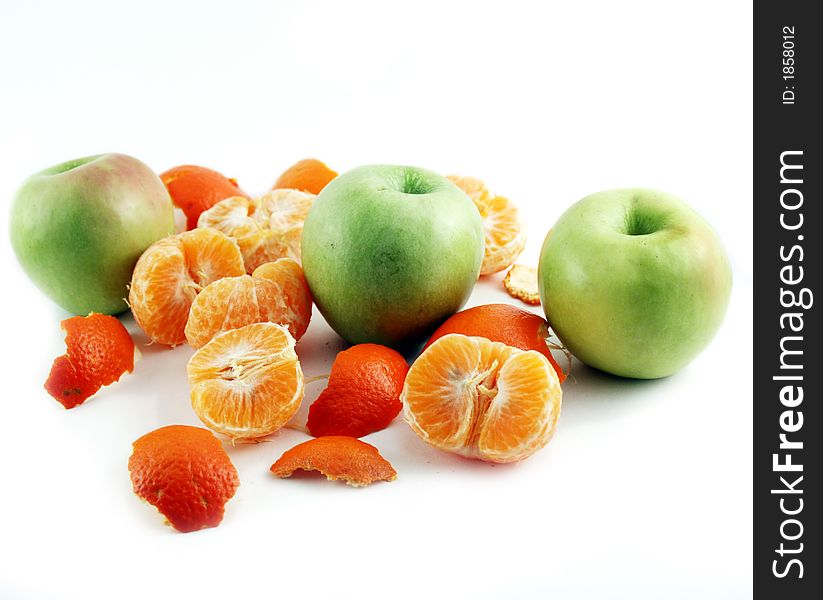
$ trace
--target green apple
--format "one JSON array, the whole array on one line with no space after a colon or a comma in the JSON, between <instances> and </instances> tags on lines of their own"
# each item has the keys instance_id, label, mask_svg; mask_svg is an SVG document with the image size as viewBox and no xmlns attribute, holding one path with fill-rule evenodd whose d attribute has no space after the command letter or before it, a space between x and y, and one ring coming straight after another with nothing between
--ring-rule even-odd
<instances>
[{"instance_id":1,"label":"green apple","mask_svg":"<svg viewBox=\"0 0 823 600\"><path fill-rule=\"evenodd\" d=\"M718 236L707 222L684 202L666 193L648 189L619 189L596 193L581 200L568 209L549 232L543 245L538 270L540 296L547 318L559 338L574 355L586 364L619 376L648 379L669 376L685 366L709 344L723 321L730 295L732 278L730 264Z\"/></svg>"},{"instance_id":2,"label":"green apple","mask_svg":"<svg viewBox=\"0 0 823 600\"><path fill-rule=\"evenodd\" d=\"M305 275L317 306L333 329L350 343L372 342L395 347L406 347L421 341L443 321L462 307L477 281L484 251L484 236L479 212L467 195L445 177L425 169L401 166L376 165L360 167L338 176L321 192L308 214L302 234L302 261Z\"/></svg>"},{"instance_id":3,"label":"green apple","mask_svg":"<svg viewBox=\"0 0 823 600\"><path fill-rule=\"evenodd\" d=\"M71 313L85 315L91 312L115 314L126 310L127 286L137 259L151 243L174 232L173 208L166 188L154 172L137 159L122 154L104 154L69 161L38 172L24 182L13 202L10 227L11 242L20 263L34 283L57 304Z\"/></svg>"}]
</instances>

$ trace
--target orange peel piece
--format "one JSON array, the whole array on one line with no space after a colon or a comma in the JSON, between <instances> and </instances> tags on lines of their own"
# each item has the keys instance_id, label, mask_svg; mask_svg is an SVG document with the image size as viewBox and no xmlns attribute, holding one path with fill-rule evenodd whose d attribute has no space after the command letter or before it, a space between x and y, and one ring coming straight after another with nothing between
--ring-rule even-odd
<instances>
[{"instance_id":1,"label":"orange peel piece","mask_svg":"<svg viewBox=\"0 0 823 600\"><path fill-rule=\"evenodd\" d=\"M509 295L531 305L540 305L540 301L537 271L534 267L516 264L508 272L503 281L504 287Z\"/></svg>"},{"instance_id":2,"label":"orange peel piece","mask_svg":"<svg viewBox=\"0 0 823 600\"><path fill-rule=\"evenodd\" d=\"M324 436L301 443L286 451L269 469L279 478L288 478L297 470L321 472L329 481L341 480L354 487L362 487L378 481L392 481L396 479L397 473L389 462L381 456L374 446L349 436Z\"/></svg>"},{"instance_id":3,"label":"orange peel piece","mask_svg":"<svg viewBox=\"0 0 823 600\"><path fill-rule=\"evenodd\" d=\"M102 387L116 382L124 373L133 371L135 358L139 354L129 333L120 321L113 316L92 313L85 317L76 316L62 321L61 327L65 332L66 354L55 359L44 387L50 394L67 409L76 407L95 394Z\"/></svg>"},{"instance_id":4,"label":"orange peel piece","mask_svg":"<svg viewBox=\"0 0 823 600\"><path fill-rule=\"evenodd\" d=\"M196 228L199 215L222 199L234 196L245 196L244 192L238 187L237 180L233 178L227 178L218 172L207 168L194 165L182 165L170 169L160 174L160 178L165 185L175 206L179 207L186 216L188 230Z\"/></svg>"},{"instance_id":5,"label":"orange peel piece","mask_svg":"<svg viewBox=\"0 0 823 600\"><path fill-rule=\"evenodd\" d=\"M316 159L311 158L301 160L288 168L279 177L272 189L295 189L318 195L326 185L339 174L331 169L324 163Z\"/></svg>"},{"instance_id":6,"label":"orange peel piece","mask_svg":"<svg viewBox=\"0 0 823 600\"><path fill-rule=\"evenodd\" d=\"M160 428L144 435L133 443L133 450L128 465L134 493L157 508L171 526L181 532L189 532L208 527L215 527L222 521L226 502L232 498L239 484L237 472L219 440L206 429L183 425L173 425Z\"/></svg>"},{"instance_id":7,"label":"orange peel piece","mask_svg":"<svg viewBox=\"0 0 823 600\"><path fill-rule=\"evenodd\" d=\"M409 367L404 357L395 350L376 344L359 344L337 354L332 366L327 387L310 407L306 424L310 433L316 437L331 435L343 435L358 438L387 427L403 408L399 399Z\"/></svg>"}]
</instances>

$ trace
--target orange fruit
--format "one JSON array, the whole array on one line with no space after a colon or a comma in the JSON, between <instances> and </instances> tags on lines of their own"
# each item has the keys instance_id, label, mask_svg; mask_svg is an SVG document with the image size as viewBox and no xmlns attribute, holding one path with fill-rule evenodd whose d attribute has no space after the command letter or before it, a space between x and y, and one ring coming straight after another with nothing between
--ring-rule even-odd
<instances>
[{"instance_id":1,"label":"orange fruit","mask_svg":"<svg viewBox=\"0 0 823 600\"><path fill-rule=\"evenodd\" d=\"M173 346L186 341L185 329L191 304L201 289L222 278L242 275L245 271L241 254L236 242L215 229L205 228L190 231L165 238L151 245L140 257L133 272L128 299L135 320L152 341Z\"/></svg>"},{"instance_id":2,"label":"orange fruit","mask_svg":"<svg viewBox=\"0 0 823 600\"><path fill-rule=\"evenodd\" d=\"M191 230L197 227L199 215L219 201L232 196L245 196L244 192L238 187L236 180L227 178L221 174L208 168L191 165L185 165L172 168L159 175L169 192L173 203L183 211L187 219L187 229Z\"/></svg>"},{"instance_id":3,"label":"orange fruit","mask_svg":"<svg viewBox=\"0 0 823 600\"><path fill-rule=\"evenodd\" d=\"M289 478L296 470L317 471L326 476L327 480L342 480L349 485L356 487L366 486L376 481L391 481L396 479L396 472L390 463L380 455L375 447L353 437L343 436L323 436L302 443L286 451L269 469L280 478Z\"/></svg>"},{"instance_id":4,"label":"orange fruit","mask_svg":"<svg viewBox=\"0 0 823 600\"><path fill-rule=\"evenodd\" d=\"M548 322L540 316L526 310L506 304L487 304L466 309L455 314L444 322L429 338L424 350L440 338L451 333L457 333L469 336L479 336L524 350L531 350L539 352L545 356L553 367L561 383L565 380L566 376L552 355L548 339L550 334Z\"/></svg>"},{"instance_id":5,"label":"orange fruit","mask_svg":"<svg viewBox=\"0 0 823 600\"><path fill-rule=\"evenodd\" d=\"M189 532L216 526L223 520L225 502L232 498L239 484L237 472L219 441L208 431L201 428L182 425L171 425L152 431L133 442L133 452L128 463L134 493L157 508L166 518L169 524L181 532Z\"/></svg>"},{"instance_id":6,"label":"orange fruit","mask_svg":"<svg viewBox=\"0 0 823 600\"><path fill-rule=\"evenodd\" d=\"M258 267L251 275L224 278L210 284L197 295L192 303L185 329L186 340L195 350L203 346L219 333L257 322L271 322L286 326L295 340L299 340L307 330L311 318L312 298L301 267L288 257Z\"/></svg>"},{"instance_id":7,"label":"orange fruit","mask_svg":"<svg viewBox=\"0 0 823 600\"><path fill-rule=\"evenodd\" d=\"M62 321L61 327L66 333L65 340L67 352L54 360L49 376L44 387L50 394L67 409L77 406L93 395L102 387L118 381L125 372L133 372L136 349L132 339L127 330L117 318L107 315L92 313L86 317L73 317Z\"/></svg>"},{"instance_id":8,"label":"orange fruit","mask_svg":"<svg viewBox=\"0 0 823 600\"><path fill-rule=\"evenodd\" d=\"M272 189L294 189L318 195L326 185L339 174L332 170L319 160L315 159L303 159L294 164L281 174L275 183Z\"/></svg>"},{"instance_id":9,"label":"orange fruit","mask_svg":"<svg viewBox=\"0 0 823 600\"><path fill-rule=\"evenodd\" d=\"M525 247L526 237L521 224L517 207L512 201L505 197L492 194L482 181L476 178L451 175L447 177L465 192L474 202L482 217L485 235L485 249L480 274L486 275L502 271L514 263Z\"/></svg>"},{"instance_id":10,"label":"orange fruit","mask_svg":"<svg viewBox=\"0 0 823 600\"><path fill-rule=\"evenodd\" d=\"M537 269L533 267L516 264L511 267L503 281L503 285L509 295L531 305L540 305L539 287L538 282Z\"/></svg>"},{"instance_id":11,"label":"orange fruit","mask_svg":"<svg viewBox=\"0 0 823 600\"><path fill-rule=\"evenodd\" d=\"M406 379L402 396L405 419L418 436L429 444L442 450L490 462L507 463L523 460L547 444L553 434L560 411L562 391L555 371L542 353L522 350L483 338L449 334L439 339L426 349L413 364Z\"/></svg>"},{"instance_id":12,"label":"orange fruit","mask_svg":"<svg viewBox=\"0 0 823 600\"><path fill-rule=\"evenodd\" d=\"M387 427L400 411L403 406L399 399L409 367L402 355L396 351L381 345L367 343L356 345L337 354L331 369L328 386L311 406L308 413L307 428L313 436L343 435L358 438Z\"/></svg>"},{"instance_id":13,"label":"orange fruit","mask_svg":"<svg viewBox=\"0 0 823 600\"><path fill-rule=\"evenodd\" d=\"M198 227L213 227L236 239L241 250L248 274L261 265L279 258L287 257L299 262L301 257L301 239L303 224L315 198L312 194L290 189L270 191L257 199L234 197L221 201L200 216Z\"/></svg>"},{"instance_id":14,"label":"orange fruit","mask_svg":"<svg viewBox=\"0 0 823 600\"><path fill-rule=\"evenodd\" d=\"M303 398L304 382L301 367L294 349L295 340L283 325L265 322L251 324L219 334L193 355L187 365L188 378L191 390L191 400L194 411L209 428L233 439L250 440L268 435L280 429L296 412Z\"/></svg>"}]
</instances>

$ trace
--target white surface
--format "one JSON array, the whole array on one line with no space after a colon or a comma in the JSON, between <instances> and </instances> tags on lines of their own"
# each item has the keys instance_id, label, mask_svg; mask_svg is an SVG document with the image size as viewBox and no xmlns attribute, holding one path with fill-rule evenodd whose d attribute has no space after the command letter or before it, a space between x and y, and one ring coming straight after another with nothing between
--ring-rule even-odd
<instances>
[{"instance_id":1,"label":"white surface","mask_svg":"<svg viewBox=\"0 0 823 600\"><path fill-rule=\"evenodd\" d=\"M727 321L711 346L684 371L664 381L640 382L615 379L577 365L564 390L562 417L551 445L520 465L494 467L453 457L428 448L400 421L368 438L397 467L398 480L357 490L315 479L277 480L267 472L272 461L306 435L289 430L262 444L228 449L243 481L220 528L177 535L132 494L126 465L134 438L169 423L199 424L189 407L184 366L191 350L147 348L134 373L76 410L65 411L41 389L53 358L64 351L58 324L66 315L39 294L19 269L7 242L0 243L4 434L0 438L0 598L365 597L743 598L751 595L751 223L751 8L749 3L691 2L685 11L661 2L459 3L228 3L221 9L164 2L130 3L3 3L0 9L0 202L3 233L14 188L31 172L69 158L113 150L136 155L158 171L182 163L204 164L238 178L247 191L262 192L292 161L314 155L340 170L371 162L418 164L443 172L478 175L520 204L531 233L523 262L534 263L547 228L572 201L603 188L640 185L663 188L686 199L715 225L726 244L734 266L735 288ZM340 346L316 312L304 347L322 349L306 362L308 374L320 372ZM471 304L503 297L495 280L478 288Z\"/></svg>"}]
</instances>

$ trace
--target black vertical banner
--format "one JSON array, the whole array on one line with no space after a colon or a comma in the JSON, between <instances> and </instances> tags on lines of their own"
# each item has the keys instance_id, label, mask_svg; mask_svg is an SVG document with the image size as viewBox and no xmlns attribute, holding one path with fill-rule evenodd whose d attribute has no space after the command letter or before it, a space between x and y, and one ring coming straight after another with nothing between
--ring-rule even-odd
<instances>
[{"instance_id":1,"label":"black vertical banner","mask_svg":"<svg viewBox=\"0 0 823 600\"><path fill-rule=\"evenodd\" d=\"M819 4L773 0L754 4L754 249L755 271L754 294L754 582L755 598L785 600L823 598L823 570L820 499L823 488L823 441L821 381L823 374L822 332L819 303L823 303L820 281L821 260L820 245L823 166L823 99L821 95L823 23L811 14L819 12Z\"/></svg>"}]
</instances>

